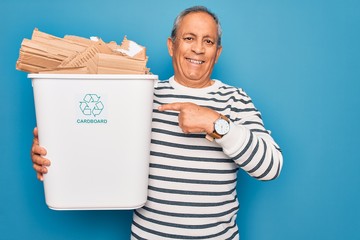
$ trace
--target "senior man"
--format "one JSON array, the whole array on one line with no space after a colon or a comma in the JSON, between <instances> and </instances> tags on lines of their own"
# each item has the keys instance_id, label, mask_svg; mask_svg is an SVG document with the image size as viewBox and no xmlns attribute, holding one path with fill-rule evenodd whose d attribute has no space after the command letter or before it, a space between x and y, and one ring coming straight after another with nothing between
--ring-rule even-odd
<instances>
[{"instance_id":1,"label":"senior man","mask_svg":"<svg viewBox=\"0 0 360 240\"><path fill-rule=\"evenodd\" d=\"M280 149L264 126L259 112L252 103L251 99L242 89L231 86L211 78L212 70L222 51L221 40L221 28L217 16L204 7L193 7L182 11L175 20L171 35L167 42L174 69L174 76L165 81L159 81L154 91L154 98L148 191L148 199L144 206L134 211L131 233L131 239L239 239L239 234L236 219L239 207L236 189L238 169L243 169L251 176L260 180L271 180L278 177L282 167L282 155ZM46 150L38 145L37 130L35 128L32 152L32 160L39 179L47 172L51 162L45 158Z\"/></svg>"}]
</instances>

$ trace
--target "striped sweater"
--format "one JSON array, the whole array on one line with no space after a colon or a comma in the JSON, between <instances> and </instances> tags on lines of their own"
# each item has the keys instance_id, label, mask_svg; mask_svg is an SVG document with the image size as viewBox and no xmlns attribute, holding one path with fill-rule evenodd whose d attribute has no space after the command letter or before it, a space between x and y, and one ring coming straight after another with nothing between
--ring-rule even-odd
<instances>
[{"instance_id":1,"label":"striped sweater","mask_svg":"<svg viewBox=\"0 0 360 240\"><path fill-rule=\"evenodd\" d=\"M279 148L264 126L259 112L254 106L249 96L243 90L225 84L216 79L212 86L199 89L185 87L177 83L173 77L166 81L159 81L154 92L154 98L148 196L145 206L134 211L131 233L132 239L238 239L239 235L236 223L236 218L239 207L236 190L237 178L237 173L240 168L246 171L251 176L260 180L272 180L279 175L282 165L282 155ZM191 134L184 134L178 125L178 113L171 111L161 112L157 110L159 105L175 102L192 102L201 106L210 108L226 116L231 120L229 133L221 139L210 142L204 138L205 133Z\"/></svg>"}]
</instances>

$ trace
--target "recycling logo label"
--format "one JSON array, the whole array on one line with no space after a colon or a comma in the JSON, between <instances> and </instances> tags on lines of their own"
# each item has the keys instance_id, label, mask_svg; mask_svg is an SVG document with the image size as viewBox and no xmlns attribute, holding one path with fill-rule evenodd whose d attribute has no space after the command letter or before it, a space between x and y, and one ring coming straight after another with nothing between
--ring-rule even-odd
<instances>
[{"instance_id":1,"label":"recycling logo label","mask_svg":"<svg viewBox=\"0 0 360 240\"><path fill-rule=\"evenodd\" d=\"M100 99L101 98L99 95L95 94L86 94L80 102L79 107L83 115L87 116L87 118L83 119L77 119L77 123L107 123L107 119L98 119L97 116L99 116L102 112L104 108L104 104L103 103Z\"/></svg>"},{"instance_id":2,"label":"recycling logo label","mask_svg":"<svg viewBox=\"0 0 360 240\"><path fill-rule=\"evenodd\" d=\"M103 103L100 101L100 97L96 94L86 94L83 99L83 101L80 101L80 108L83 114L86 115L92 115L95 117L101 113L104 107Z\"/></svg>"}]
</instances>

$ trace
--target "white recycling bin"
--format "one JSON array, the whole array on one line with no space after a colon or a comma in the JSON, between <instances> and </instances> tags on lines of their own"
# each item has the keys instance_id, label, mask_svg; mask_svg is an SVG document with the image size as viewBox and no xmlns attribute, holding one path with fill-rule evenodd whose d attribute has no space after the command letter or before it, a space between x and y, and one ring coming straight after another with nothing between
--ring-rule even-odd
<instances>
[{"instance_id":1,"label":"white recycling bin","mask_svg":"<svg viewBox=\"0 0 360 240\"><path fill-rule=\"evenodd\" d=\"M147 195L153 98L153 89L158 77L157 75L76 74L29 74L28 78L32 78L36 115L40 145L47 149L47 157L51 162L48 173L44 175L44 189L46 203L50 209L60 210L90 210L113 209L134 209L143 206L146 201Z\"/></svg>"}]
</instances>

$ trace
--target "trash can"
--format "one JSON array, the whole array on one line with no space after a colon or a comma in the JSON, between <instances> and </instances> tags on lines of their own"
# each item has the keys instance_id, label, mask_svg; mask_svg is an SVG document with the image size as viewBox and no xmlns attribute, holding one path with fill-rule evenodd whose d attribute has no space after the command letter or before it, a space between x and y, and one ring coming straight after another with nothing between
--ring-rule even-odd
<instances>
[{"instance_id":1,"label":"trash can","mask_svg":"<svg viewBox=\"0 0 360 240\"><path fill-rule=\"evenodd\" d=\"M153 98L153 89L158 77L157 75L76 74L29 74L28 78L32 79L37 124L38 128L40 145L46 148L48 153L46 157L51 161L48 173L44 175L44 189L46 203L50 209L62 210L134 209L143 206L146 201L147 194Z\"/></svg>"}]
</instances>

